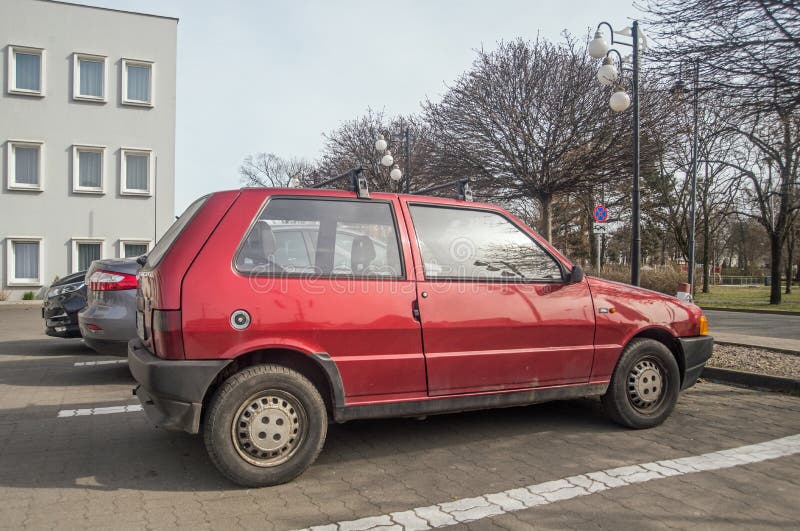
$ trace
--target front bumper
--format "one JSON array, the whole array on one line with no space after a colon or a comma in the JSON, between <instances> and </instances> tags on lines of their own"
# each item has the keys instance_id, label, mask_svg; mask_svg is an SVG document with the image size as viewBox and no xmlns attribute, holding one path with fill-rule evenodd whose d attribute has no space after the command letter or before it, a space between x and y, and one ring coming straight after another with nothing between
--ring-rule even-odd
<instances>
[{"instance_id":1,"label":"front bumper","mask_svg":"<svg viewBox=\"0 0 800 531\"><path fill-rule=\"evenodd\" d=\"M713 352L713 337L709 336L696 336L698 337L678 338L683 352L685 369L681 391L694 385L702 372L706 362L711 356Z\"/></svg>"},{"instance_id":2,"label":"front bumper","mask_svg":"<svg viewBox=\"0 0 800 531\"><path fill-rule=\"evenodd\" d=\"M128 363L130 372L139 384L133 392L139 399L148 418L157 425L167 429L180 430L190 433L198 433L202 412L202 403L208 388L222 369L228 364L231 360L166 360L156 357L136 338L128 342Z\"/></svg>"}]
</instances>

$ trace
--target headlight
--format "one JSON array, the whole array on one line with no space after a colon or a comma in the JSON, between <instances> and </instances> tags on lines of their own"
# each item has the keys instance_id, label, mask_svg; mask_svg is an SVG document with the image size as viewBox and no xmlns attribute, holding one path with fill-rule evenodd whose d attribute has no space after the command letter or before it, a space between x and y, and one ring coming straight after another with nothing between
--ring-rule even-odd
<instances>
[{"instance_id":1,"label":"headlight","mask_svg":"<svg viewBox=\"0 0 800 531\"><path fill-rule=\"evenodd\" d=\"M47 298L49 298L73 292L80 290L84 285L83 281L79 283L70 284L53 288L50 289L47 294Z\"/></svg>"}]
</instances>

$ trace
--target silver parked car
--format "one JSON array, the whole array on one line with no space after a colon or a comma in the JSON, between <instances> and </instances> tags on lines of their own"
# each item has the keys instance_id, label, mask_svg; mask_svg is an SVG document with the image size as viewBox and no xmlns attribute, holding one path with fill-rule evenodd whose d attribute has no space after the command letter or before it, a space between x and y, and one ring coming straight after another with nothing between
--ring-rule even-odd
<instances>
[{"instance_id":1,"label":"silver parked car","mask_svg":"<svg viewBox=\"0 0 800 531\"><path fill-rule=\"evenodd\" d=\"M99 353L109 355L127 356L127 340L136 337L136 295L137 281L136 274L141 266L136 259L104 259L93 261L86 274L87 296L87 306L77 315L81 334L88 346Z\"/></svg>"}]
</instances>

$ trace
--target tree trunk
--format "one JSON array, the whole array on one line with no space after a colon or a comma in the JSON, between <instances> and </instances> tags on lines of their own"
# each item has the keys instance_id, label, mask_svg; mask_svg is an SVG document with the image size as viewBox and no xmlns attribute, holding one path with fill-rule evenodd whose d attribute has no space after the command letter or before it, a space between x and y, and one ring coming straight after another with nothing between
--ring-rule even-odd
<instances>
[{"instance_id":1,"label":"tree trunk","mask_svg":"<svg viewBox=\"0 0 800 531\"><path fill-rule=\"evenodd\" d=\"M786 276L786 283L785 294L792 294L792 279L795 241L793 231L790 231L790 235L787 239L787 253Z\"/></svg>"},{"instance_id":2,"label":"tree trunk","mask_svg":"<svg viewBox=\"0 0 800 531\"><path fill-rule=\"evenodd\" d=\"M703 262L703 278L702 293L709 293L709 251L710 229L707 218L704 225L702 258Z\"/></svg>"},{"instance_id":3,"label":"tree trunk","mask_svg":"<svg viewBox=\"0 0 800 531\"><path fill-rule=\"evenodd\" d=\"M770 253L771 257L770 272L771 281L770 300L770 305L776 305L781 303L781 281L782 271L781 267L782 249L782 244L780 236L774 233L770 235Z\"/></svg>"},{"instance_id":4,"label":"tree trunk","mask_svg":"<svg viewBox=\"0 0 800 531\"><path fill-rule=\"evenodd\" d=\"M548 195L540 197L541 214L540 212L540 233L547 241L552 243L552 196Z\"/></svg>"}]
</instances>

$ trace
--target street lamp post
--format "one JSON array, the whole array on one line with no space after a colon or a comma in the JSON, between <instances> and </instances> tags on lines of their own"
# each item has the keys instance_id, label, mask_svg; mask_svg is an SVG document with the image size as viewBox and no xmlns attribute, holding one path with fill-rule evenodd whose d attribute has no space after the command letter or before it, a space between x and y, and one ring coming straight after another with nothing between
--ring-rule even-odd
<instances>
[{"instance_id":1,"label":"street lamp post","mask_svg":"<svg viewBox=\"0 0 800 531\"><path fill-rule=\"evenodd\" d=\"M404 173L397 164L394 164L394 159L388 149L388 143L382 134L379 134L375 143L375 148L378 153L383 154L381 160L381 164L387 167L394 166L390 172L390 177L394 182L398 182L403 179ZM410 193L411 170L410 151L410 128L406 125L401 131L400 137L403 138L404 147L405 176L403 188L406 193Z\"/></svg>"},{"instance_id":2,"label":"street lamp post","mask_svg":"<svg viewBox=\"0 0 800 531\"><path fill-rule=\"evenodd\" d=\"M632 215L631 270L631 284L640 286L641 244L640 219L640 159L639 138L640 134L639 101L639 67L641 48L644 40L640 34L638 21L634 20L631 27L615 32L610 24L604 21L598 24L594 39L588 44L588 51L591 57L604 60L603 64L598 72L598 79L602 85L615 85L609 104L613 111L624 112L630 105L631 101L621 84L617 82L617 75L610 57L610 53L615 53L618 58L620 73L623 69L623 60L618 51L609 46L619 44L632 48L632 77L631 81L633 113L633 170ZM600 30L603 25L609 29L611 39L610 44L605 40ZM614 33L632 38L632 43L615 40Z\"/></svg>"}]
</instances>

